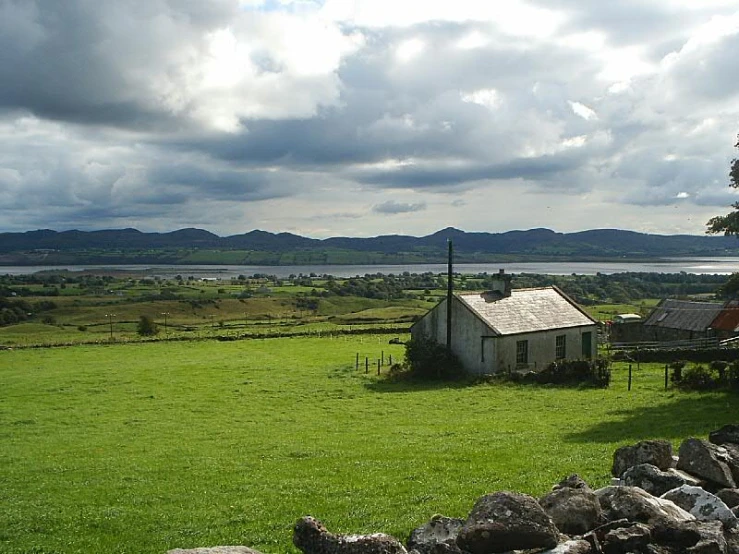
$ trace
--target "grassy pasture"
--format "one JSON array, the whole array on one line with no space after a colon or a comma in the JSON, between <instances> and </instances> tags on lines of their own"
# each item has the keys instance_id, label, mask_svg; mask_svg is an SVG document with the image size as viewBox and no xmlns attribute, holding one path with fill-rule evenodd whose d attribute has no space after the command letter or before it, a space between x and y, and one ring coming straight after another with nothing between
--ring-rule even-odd
<instances>
[{"instance_id":1,"label":"grassy pasture","mask_svg":"<svg viewBox=\"0 0 739 554\"><path fill-rule=\"evenodd\" d=\"M372 366L369 375L353 367L356 353L374 360L383 352L399 358L403 347L388 344L388 336L325 339L294 338L229 342L166 342L0 351L0 552L12 554L90 552L161 553L170 548L244 543L267 553L296 552L291 545L291 525L300 515L313 514L337 532L388 532L401 537L436 513L464 517L479 494L508 488L540 496L565 475L576 471L596 487L607 483L612 451L619 445L657 436L678 442L690 435L705 436L709 431L732 420L739 409L739 397L716 393L700 394L664 391L660 366L646 365L635 375L633 391L627 392L625 366L617 367L609 390L579 390L500 384L410 386L379 381Z\"/></svg>"}]
</instances>

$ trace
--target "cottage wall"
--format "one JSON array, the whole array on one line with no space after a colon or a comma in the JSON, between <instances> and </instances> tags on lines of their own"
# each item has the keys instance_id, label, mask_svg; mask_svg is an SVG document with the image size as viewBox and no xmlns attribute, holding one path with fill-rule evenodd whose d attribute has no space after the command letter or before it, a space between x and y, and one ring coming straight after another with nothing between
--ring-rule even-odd
<instances>
[{"instance_id":1,"label":"cottage wall","mask_svg":"<svg viewBox=\"0 0 739 554\"><path fill-rule=\"evenodd\" d=\"M452 304L452 349L462 363L466 371L477 374L489 374L497 371L495 349L495 339L482 339L493 334L487 326L455 297ZM433 338L440 344L446 344L446 298L412 327L412 337L417 338L423 335Z\"/></svg>"},{"instance_id":2,"label":"cottage wall","mask_svg":"<svg viewBox=\"0 0 739 554\"><path fill-rule=\"evenodd\" d=\"M452 322L453 326L452 349L464 366L466 371L476 374L490 374L502 371L521 369L541 370L556 359L556 337L563 334L566 338L566 359L582 359L583 333L590 332L590 359L595 359L597 348L597 325L495 337L493 331L460 301L454 297L452 308ZM432 338L441 344L446 344L446 298L413 326L411 330L413 339L423 336ZM517 341L528 340L528 356L529 364L525 367L517 367L516 360Z\"/></svg>"},{"instance_id":3,"label":"cottage wall","mask_svg":"<svg viewBox=\"0 0 739 554\"><path fill-rule=\"evenodd\" d=\"M712 337L713 335L710 330L700 331L693 331L685 329L680 329L663 327L648 325L644 325L643 338L644 341L652 341L665 342L687 340L693 340Z\"/></svg>"},{"instance_id":4,"label":"cottage wall","mask_svg":"<svg viewBox=\"0 0 739 554\"><path fill-rule=\"evenodd\" d=\"M541 371L556 359L556 336L565 335L565 359L595 359L597 350L597 325L572 328L504 336L498 339L497 364L500 369L505 371L526 370ZM524 340L528 342L528 365L517 364L517 343ZM590 343L589 356L583 356L583 334L590 332Z\"/></svg>"}]
</instances>

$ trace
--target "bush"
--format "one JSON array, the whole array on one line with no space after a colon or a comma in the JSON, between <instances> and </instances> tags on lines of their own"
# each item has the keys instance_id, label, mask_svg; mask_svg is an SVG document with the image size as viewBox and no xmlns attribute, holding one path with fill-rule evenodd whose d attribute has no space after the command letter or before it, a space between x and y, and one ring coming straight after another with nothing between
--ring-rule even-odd
<instances>
[{"instance_id":1,"label":"bush","mask_svg":"<svg viewBox=\"0 0 739 554\"><path fill-rule=\"evenodd\" d=\"M426 379L453 379L461 377L465 374L463 367L458 358L443 345L431 338L423 336L418 338L414 338L406 343L406 361L409 366L410 373L414 376Z\"/></svg>"},{"instance_id":2,"label":"bush","mask_svg":"<svg viewBox=\"0 0 739 554\"><path fill-rule=\"evenodd\" d=\"M692 390L712 390L719 387L718 375L708 367L701 365L695 365L686 369L679 384L681 388Z\"/></svg>"},{"instance_id":3,"label":"bush","mask_svg":"<svg viewBox=\"0 0 739 554\"><path fill-rule=\"evenodd\" d=\"M672 379L674 384L681 389L702 391L713 390L730 390L739 391L739 360L731 363L723 361L713 361L708 366L698 364L685 368L685 362L669 364L673 370Z\"/></svg>"},{"instance_id":4,"label":"bush","mask_svg":"<svg viewBox=\"0 0 739 554\"><path fill-rule=\"evenodd\" d=\"M536 382L542 384L584 384L598 387L607 388L610 384L611 375L610 364L610 360L604 358L600 358L594 361L580 360L565 360L553 362L542 371L534 374L530 377Z\"/></svg>"},{"instance_id":5,"label":"bush","mask_svg":"<svg viewBox=\"0 0 739 554\"><path fill-rule=\"evenodd\" d=\"M137 333L141 336L154 336L158 334L159 330L157 325L151 317L146 315L141 315L138 322L137 327Z\"/></svg>"},{"instance_id":6,"label":"bush","mask_svg":"<svg viewBox=\"0 0 739 554\"><path fill-rule=\"evenodd\" d=\"M671 376L671 380L675 383L681 382L682 378L682 374L683 370L687 364L687 362L683 360L677 360L668 364L668 368L672 370Z\"/></svg>"}]
</instances>

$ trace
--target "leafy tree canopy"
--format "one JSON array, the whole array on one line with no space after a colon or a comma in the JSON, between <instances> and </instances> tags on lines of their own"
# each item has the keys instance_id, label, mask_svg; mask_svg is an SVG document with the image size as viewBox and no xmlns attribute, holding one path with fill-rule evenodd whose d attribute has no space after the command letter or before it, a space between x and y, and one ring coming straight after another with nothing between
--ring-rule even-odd
<instances>
[{"instance_id":1,"label":"leafy tree canopy","mask_svg":"<svg viewBox=\"0 0 739 554\"><path fill-rule=\"evenodd\" d=\"M739 235L739 202L735 202L732 206L734 211L724 216L717 216L710 219L707 223L708 228L707 233L712 234ZM731 163L729 173L730 181L729 186L735 189L739 189L739 159L734 158ZM734 148L739 148L739 135L737 141Z\"/></svg>"}]
</instances>

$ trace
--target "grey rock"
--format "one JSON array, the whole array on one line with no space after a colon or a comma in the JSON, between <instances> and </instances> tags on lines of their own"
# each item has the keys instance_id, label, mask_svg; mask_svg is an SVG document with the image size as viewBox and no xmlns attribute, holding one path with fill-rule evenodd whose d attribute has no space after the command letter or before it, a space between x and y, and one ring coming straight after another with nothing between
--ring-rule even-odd
<instances>
[{"instance_id":1,"label":"grey rock","mask_svg":"<svg viewBox=\"0 0 739 554\"><path fill-rule=\"evenodd\" d=\"M681 553L704 554L715 553L722 554L726 552L726 544L721 523L717 521L690 521L686 522L664 521L658 521L652 525L652 536L655 543L669 548L669 552Z\"/></svg>"},{"instance_id":2,"label":"grey rock","mask_svg":"<svg viewBox=\"0 0 739 554\"><path fill-rule=\"evenodd\" d=\"M294 527L293 538L293 544L305 554L407 554L406 550L398 540L388 535L380 533L368 535L343 535L330 533L320 521L310 516L305 516L297 521Z\"/></svg>"},{"instance_id":3,"label":"grey rock","mask_svg":"<svg viewBox=\"0 0 739 554\"><path fill-rule=\"evenodd\" d=\"M485 554L537 548L554 548L558 543L559 534L557 528L534 498L527 495L510 492L498 492L481 497L475 504L457 538L457 545L464 551L474 554Z\"/></svg>"},{"instance_id":4,"label":"grey rock","mask_svg":"<svg viewBox=\"0 0 739 554\"><path fill-rule=\"evenodd\" d=\"M735 530L724 534L724 537L727 543L727 554L739 554L739 530Z\"/></svg>"},{"instance_id":5,"label":"grey rock","mask_svg":"<svg viewBox=\"0 0 739 554\"><path fill-rule=\"evenodd\" d=\"M719 490L716 494L729 508L733 508L739 505L739 489L732 489L728 488Z\"/></svg>"},{"instance_id":6,"label":"grey rock","mask_svg":"<svg viewBox=\"0 0 739 554\"><path fill-rule=\"evenodd\" d=\"M590 543L584 540L568 540L551 549L539 552L539 554L591 554L593 551Z\"/></svg>"},{"instance_id":7,"label":"grey rock","mask_svg":"<svg viewBox=\"0 0 739 554\"><path fill-rule=\"evenodd\" d=\"M456 545L456 539L459 532L464 524L464 520L455 518L450 518L442 516L434 516L429 522L424 525L413 530L407 542L406 546L409 551L415 549L420 554L440 554L443 552L452 552L459 551Z\"/></svg>"},{"instance_id":8,"label":"grey rock","mask_svg":"<svg viewBox=\"0 0 739 554\"><path fill-rule=\"evenodd\" d=\"M167 550L167 554L261 554L261 553L245 546L212 546L205 548L176 548L173 550Z\"/></svg>"},{"instance_id":9,"label":"grey rock","mask_svg":"<svg viewBox=\"0 0 739 554\"><path fill-rule=\"evenodd\" d=\"M592 490L584 480L576 474L572 474L561 481L556 485L552 486L552 490L563 489L561 488L577 489L581 489Z\"/></svg>"},{"instance_id":10,"label":"grey rock","mask_svg":"<svg viewBox=\"0 0 739 554\"><path fill-rule=\"evenodd\" d=\"M736 488L730 465L731 461L730 455L725 448L700 439L690 438L682 442L679 451L679 459L677 468L724 488Z\"/></svg>"},{"instance_id":11,"label":"grey rock","mask_svg":"<svg viewBox=\"0 0 739 554\"><path fill-rule=\"evenodd\" d=\"M737 519L726 504L718 497L710 493L699 487L684 485L664 494L660 498L670 500L680 507L691 514L699 521L720 521L727 528L734 528L737 524Z\"/></svg>"},{"instance_id":12,"label":"grey rock","mask_svg":"<svg viewBox=\"0 0 739 554\"><path fill-rule=\"evenodd\" d=\"M646 440L631 446L624 446L617 449L614 453L613 457L612 476L619 477L629 468L639 464L648 463L653 465L664 471L673 466L672 447L671 442L664 440Z\"/></svg>"},{"instance_id":13,"label":"grey rock","mask_svg":"<svg viewBox=\"0 0 739 554\"><path fill-rule=\"evenodd\" d=\"M605 515L609 521L624 519L634 522L648 523L657 520L686 521L695 521L695 517L668 500L656 498L640 488L627 486L617 487L610 486L595 491Z\"/></svg>"},{"instance_id":14,"label":"grey rock","mask_svg":"<svg viewBox=\"0 0 739 554\"><path fill-rule=\"evenodd\" d=\"M625 471L622 477L624 485L638 487L655 496L660 496L666 492L687 483L686 479L682 478L675 470L662 471L657 467L651 464L638 464Z\"/></svg>"},{"instance_id":15,"label":"grey rock","mask_svg":"<svg viewBox=\"0 0 739 554\"><path fill-rule=\"evenodd\" d=\"M565 488L556 489L540 499L539 503L561 532L570 535L582 535L602 524L605 520L598 498L590 488Z\"/></svg>"},{"instance_id":16,"label":"grey rock","mask_svg":"<svg viewBox=\"0 0 739 554\"><path fill-rule=\"evenodd\" d=\"M709 433L709 441L714 444L718 445L722 445L726 443L730 443L739 444L739 424L728 424L715 431Z\"/></svg>"},{"instance_id":17,"label":"grey rock","mask_svg":"<svg viewBox=\"0 0 739 554\"><path fill-rule=\"evenodd\" d=\"M642 552L651 541L651 530L647 525L640 523L635 523L633 525L612 530L605 534L601 547L604 554L626 554L634 552Z\"/></svg>"},{"instance_id":18,"label":"grey rock","mask_svg":"<svg viewBox=\"0 0 739 554\"><path fill-rule=\"evenodd\" d=\"M720 446L725 449L728 457L727 462L726 462L732 474L734 480L739 486L739 444L729 443L727 442Z\"/></svg>"},{"instance_id":19,"label":"grey rock","mask_svg":"<svg viewBox=\"0 0 739 554\"><path fill-rule=\"evenodd\" d=\"M698 543L694 546L686 550L686 554L727 554L728 545L724 535L721 523L717 521L699 522L697 524L701 537Z\"/></svg>"}]
</instances>

